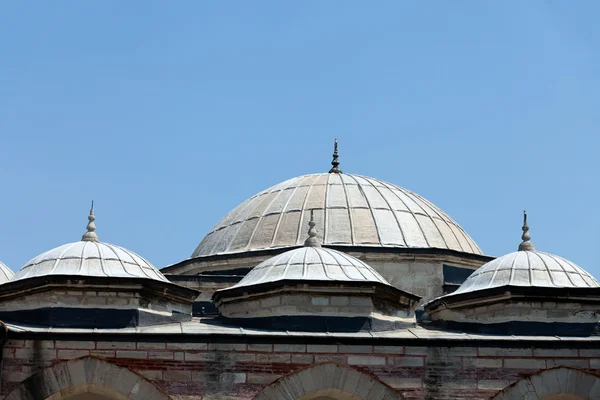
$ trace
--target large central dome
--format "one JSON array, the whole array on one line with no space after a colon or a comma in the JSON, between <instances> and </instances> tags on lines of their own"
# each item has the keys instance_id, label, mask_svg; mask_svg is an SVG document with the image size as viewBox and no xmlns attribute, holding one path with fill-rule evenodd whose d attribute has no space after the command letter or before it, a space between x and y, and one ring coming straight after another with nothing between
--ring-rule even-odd
<instances>
[{"instance_id":1,"label":"large central dome","mask_svg":"<svg viewBox=\"0 0 600 400\"><path fill-rule=\"evenodd\" d=\"M455 221L427 200L412 192L392 184L367 177L340 172L313 174L293 178L263 191L248 199L226 215L199 244L191 257L200 257L221 254L228 254L301 245L307 235L310 210L314 210L315 221L323 228L322 244L326 245L447 249L466 253L483 254L478 246Z\"/></svg>"}]
</instances>

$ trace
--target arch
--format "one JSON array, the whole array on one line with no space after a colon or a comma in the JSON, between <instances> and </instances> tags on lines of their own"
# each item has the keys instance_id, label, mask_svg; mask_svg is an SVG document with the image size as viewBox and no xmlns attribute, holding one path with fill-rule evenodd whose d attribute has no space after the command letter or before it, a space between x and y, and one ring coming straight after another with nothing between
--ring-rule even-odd
<instances>
[{"instance_id":1,"label":"arch","mask_svg":"<svg viewBox=\"0 0 600 400\"><path fill-rule=\"evenodd\" d=\"M128 369L92 356L88 356L61 362L42 370L26 379L16 388L6 396L4 400L57 400L78 399L84 394L93 394L95 398L114 400L171 400L173 399L144 377Z\"/></svg>"},{"instance_id":2,"label":"arch","mask_svg":"<svg viewBox=\"0 0 600 400\"><path fill-rule=\"evenodd\" d=\"M502 390L493 397L492 400L515 400L519 399L546 400L581 400L596 399L600 398L600 377L591 373L573 368L563 367L557 367L550 369L541 371L532 375L523 378Z\"/></svg>"},{"instance_id":3,"label":"arch","mask_svg":"<svg viewBox=\"0 0 600 400\"><path fill-rule=\"evenodd\" d=\"M347 366L335 363L325 363L309 366L282 377L265 388L255 396L253 400L367 400L402 400L402 396L373 375Z\"/></svg>"}]
</instances>

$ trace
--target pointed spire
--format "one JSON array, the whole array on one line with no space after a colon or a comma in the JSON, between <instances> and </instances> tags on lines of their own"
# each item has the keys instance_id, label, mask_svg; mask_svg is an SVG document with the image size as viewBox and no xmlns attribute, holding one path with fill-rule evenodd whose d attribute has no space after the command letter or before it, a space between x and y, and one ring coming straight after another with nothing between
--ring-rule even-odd
<instances>
[{"instance_id":1,"label":"pointed spire","mask_svg":"<svg viewBox=\"0 0 600 400\"><path fill-rule=\"evenodd\" d=\"M308 236L309 236L304 243L304 246L309 247L321 247L321 244L317 237L317 232L315 228L316 224L314 221L314 210L311 210L311 218L309 223L309 227Z\"/></svg>"},{"instance_id":2,"label":"pointed spire","mask_svg":"<svg viewBox=\"0 0 600 400\"><path fill-rule=\"evenodd\" d=\"M531 237L528 231L529 231L529 227L527 223L527 214L525 210L524 213L524 220L522 229L523 233L521 239L522 237L523 242L519 244L518 250L521 251L536 251L535 247L530 241Z\"/></svg>"},{"instance_id":3,"label":"pointed spire","mask_svg":"<svg viewBox=\"0 0 600 400\"><path fill-rule=\"evenodd\" d=\"M331 163L333 167L329 170L329 173L342 173L341 169L339 169L338 152L338 144L337 139L335 139L334 144L334 148L333 159Z\"/></svg>"},{"instance_id":4,"label":"pointed spire","mask_svg":"<svg viewBox=\"0 0 600 400\"><path fill-rule=\"evenodd\" d=\"M96 227L94 221L95 221L94 210L94 203L92 200L92 203L89 216L88 217L87 231L82 237L81 241L99 242L99 240L98 236L95 232Z\"/></svg>"}]
</instances>

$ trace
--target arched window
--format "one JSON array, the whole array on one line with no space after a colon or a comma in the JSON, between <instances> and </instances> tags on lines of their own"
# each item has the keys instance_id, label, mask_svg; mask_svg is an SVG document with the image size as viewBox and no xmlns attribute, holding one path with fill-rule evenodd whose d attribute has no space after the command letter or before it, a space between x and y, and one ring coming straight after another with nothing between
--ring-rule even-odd
<instances>
[{"instance_id":1,"label":"arched window","mask_svg":"<svg viewBox=\"0 0 600 400\"><path fill-rule=\"evenodd\" d=\"M398 400L402 399L401 395L372 375L357 370L344 365L333 363L326 363L311 366L294 372L281 378L265 388L257 394L254 400L367 400L373 399Z\"/></svg>"},{"instance_id":2,"label":"arched window","mask_svg":"<svg viewBox=\"0 0 600 400\"><path fill-rule=\"evenodd\" d=\"M519 400L532 397L525 397L535 394L535 398L541 400L577 400L600 399L600 377L596 375L583 371L571 368L563 367L558 367L551 369L542 371L533 375L523 378L511 385L507 387L494 396L492 400Z\"/></svg>"},{"instance_id":3,"label":"arched window","mask_svg":"<svg viewBox=\"0 0 600 400\"><path fill-rule=\"evenodd\" d=\"M59 363L43 370L29 377L3 399L5 400L40 399L49 400L128 400L132 399L173 400L169 396L142 376L130 370L94 357L85 357Z\"/></svg>"}]
</instances>

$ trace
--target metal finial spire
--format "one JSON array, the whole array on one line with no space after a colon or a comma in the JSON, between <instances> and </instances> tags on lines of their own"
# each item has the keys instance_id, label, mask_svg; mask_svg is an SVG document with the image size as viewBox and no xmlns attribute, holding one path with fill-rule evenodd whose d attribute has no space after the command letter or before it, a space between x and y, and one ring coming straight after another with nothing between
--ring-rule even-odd
<instances>
[{"instance_id":1,"label":"metal finial spire","mask_svg":"<svg viewBox=\"0 0 600 400\"><path fill-rule=\"evenodd\" d=\"M518 250L521 251L536 251L535 247L530 241L531 237L528 231L529 231L529 227L527 223L527 214L525 210L524 213L524 220L522 229L523 231L522 237L523 242L519 244Z\"/></svg>"},{"instance_id":2,"label":"metal finial spire","mask_svg":"<svg viewBox=\"0 0 600 400\"><path fill-rule=\"evenodd\" d=\"M309 227L308 236L309 236L304 243L304 246L309 247L321 247L321 244L317 237L317 232L315 228L316 224L314 221L314 210L311 210L311 219L309 223Z\"/></svg>"},{"instance_id":3,"label":"metal finial spire","mask_svg":"<svg viewBox=\"0 0 600 400\"><path fill-rule=\"evenodd\" d=\"M333 159L331 163L333 167L329 170L329 173L342 173L341 169L339 169L338 152L338 144L337 139L335 139L334 144L334 148Z\"/></svg>"},{"instance_id":4,"label":"metal finial spire","mask_svg":"<svg viewBox=\"0 0 600 400\"><path fill-rule=\"evenodd\" d=\"M95 221L94 210L94 203L92 200L92 203L89 216L88 217L87 231L82 237L81 241L99 242L99 240L98 236L95 232L96 227L94 221Z\"/></svg>"}]
</instances>

